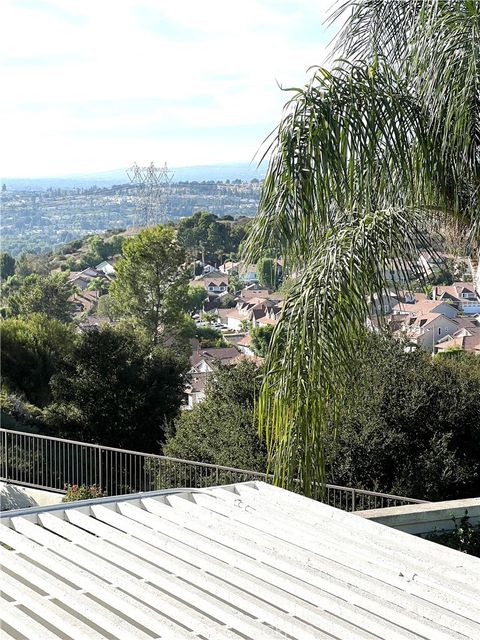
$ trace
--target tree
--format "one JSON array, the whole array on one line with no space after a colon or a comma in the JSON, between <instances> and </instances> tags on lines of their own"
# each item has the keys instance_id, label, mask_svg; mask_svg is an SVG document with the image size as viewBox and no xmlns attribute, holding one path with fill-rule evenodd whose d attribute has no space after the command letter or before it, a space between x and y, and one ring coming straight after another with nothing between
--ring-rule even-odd
<instances>
[{"instance_id":1,"label":"tree","mask_svg":"<svg viewBox=\"0 0 480 640\"><path fill-rule=\"evenodd\" d=\"M422 350L406 352L404 344L388 335L367 334L356 343L358 356L351 373L351 390L346 408L342 413L337 441L331 447L331 459L328 465L328 480L333 483L431 500L445 500L479 495L480 486L480 359L470 354L460 353L453 359L442 356L433 359Z\"/></svg>"},{"instance_id":2,"label":"tree","mask_svg":"<svg viewBox=\"0 0 480 640\"><path fill-rule=\"evenodd\" d=\"M67 273L57 273L49 276L42 276L34 274L25 277L20 284L7 298L6 302L9 315L14 316L27 317L35 313L42 313L52 318L65 322L71 321L72 313L72 305L69 299L75 288L67 279Z\"/></svg>"},{"instance_id":3,"label":"tree","mask_svg":"<svg viewBox=\"0 0 480 640\"><path fill-rule=\"evenodd\" d=\"M259 210L248 239L244 261L253 262L274 246L281 252L290 273L299 273L271 342L259 407L260 425L266 436L276 481L287 488L300 487L309 496L321 496L324 488L326 445L334 436L341 410L349 394L349 372L357 358L355 343L368 315L367 297L387 290L386 266L393 263L407 281L417 262L419 250L429 244L425 227L447 221L464 231L470 245L473 261L478 260L480 233L480 158L478 45L480 30L480 5L472 0L400 2L355 1L343 2L334 17L346 18L336 47L339 58L330 69L316 68L306 88L294 91L270 145L271 157L261 196Z\"/></svg>"},{"instance_id":4,"label":"tree","mask_svg":"<svg viewBox=\"0 0 480 640\"><path fill-rule=\"evenodd\" d=\"M245 361L235 366L219 366L208 382L205 400L190 411L183 411L175 424L175 432L168 438L164 448L165 455L195 460L203 462L252 470L265 471L266 459L265 446L259 438L254 411L254 401L259 388L259 370L253 363Z\"/></svg>"},{"instance_id":5,"label":"tree","mask_svg":"<svg viewBox=\"0 0 480 640\"><path fill-rule=\"evenodd\" d=\"M0 321L1 362L2 366L2 384L11 392L23 394L29 402L40 407L45 406L50 400L50 379L56 373L61 362L71 351L75 342L75 335L72 327L44 314L33 314L26 318L11 318Z\"/></svg>"},{"instance_id":6,"label":"tree","mask_svg":"<svg viewBox=\"0 0 480 640\"><path fill-rule=\"evenodd\" d=\"M22 253L16 261L15 274L20 277L24 277L33 274L44 276L48 276L51 270L50 261L50 257L48 254Z\"/></svg>"},{"instance_id":7,"label":"tree","mask_svg":"<svg viewBox=\"0 0 480 640\"><path fill-rule=\"evenodd\" d=\"M266 357L271 339L273 333L274 327L273 325L266 325L261 327L256 327L250 330L252 348L256 355L262 357Z\"/></svg>"},{"instance_id":8,"label":"tree","mask_svg":"<svg viewBox=\"0 0 480 640\"><path fill-rule=\"evenodd\" d=\"M267 288L272 289L276 289L276 279L277 281L276 272L276 263L272 258L268 258L262 257L257 263L256 269L258 278L261 285Z\"/></svg>"},{"instance_id":9,"label":"tree","mask_svg":"<svg viewBox=\"0 0 480 640\"><path fill-rule=\"evenodd\" d=\"M118 315L135 321L145 328L154 344L157 344L160 334L179 322L185 305L184 294L186 290L186 279L184 267L185 251L177 240L175 229L157 226L144 229L136 237L130 238L124 242L121 258L116 265L116 278L110 287L109 296L116 306Z\"/></svg>"},{"instance_id":10,"label":"tree","mask_svg":"<svg viewBox=\"0 0 480 640\"><path fill-rule=\"evenodd\" d=\"M6 252L2 252L0 255L0 280L4 280L11 276L13 276L15 272L15 267L16 261L11 255Z\"/></svg>"},{"instance_id":11,"label":"tree","mask_svg":"<svg viewBox=\"0 0 480 640\"><path fill-rule=\"evenodd\" d=\"M180 221L178 228L178 238L192 258L199 258L203 261L222 262L227 254L237 254L241 240L245 234L245 225L225 220L220 221L216 215L203 211Z\"/></svg>"},{"instance_id":12,"label":"tree","mask_svg":"<svg viewBox=\"0 0 480 640\"><path fill-rule=\"evenodd\" d=\"M123 448L153 452L159 452L166 425L177 415L183 395L184 379L187 368L187 361L179 358L169 351L156 348L138 338L133 331L116 329L105 325L101 330L84 334L69 358L65 359L51 383L53 401L46 411L46 421L52 431L61 436Z\"/></svg>"},{"instance_id":13,"label":"tree","mask_svg":"<svg viewBox=\"0 0 480 640\"><path fill-rule=\"evenodd\" d=\"M207 293L204 287L196 285L190 285L187 290L186 301L186 311L192 313L198 312L203 308L203 304L208 297Z\"/></svg>"}]
</instances>

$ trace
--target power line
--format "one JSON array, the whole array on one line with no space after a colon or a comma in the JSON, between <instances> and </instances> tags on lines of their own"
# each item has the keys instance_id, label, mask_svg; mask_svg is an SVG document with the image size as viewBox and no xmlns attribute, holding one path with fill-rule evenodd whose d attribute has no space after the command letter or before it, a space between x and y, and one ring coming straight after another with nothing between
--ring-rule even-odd
<instances>
[{"instance_id":1,"label":"power line","mask_svg":"<svg viewBox=\"0 0 480 640\"><path fill-rule=\"evenodd\" d=\"M137 224L144 227L162 223L168 218L168 210L169 190L174 174L173 170L168 169L167 164L160 168L155 166L153 162L148 166L141 167L135 162L126 172L131 184L136 187L136 212Z\"/></svg>"}]
</instances>

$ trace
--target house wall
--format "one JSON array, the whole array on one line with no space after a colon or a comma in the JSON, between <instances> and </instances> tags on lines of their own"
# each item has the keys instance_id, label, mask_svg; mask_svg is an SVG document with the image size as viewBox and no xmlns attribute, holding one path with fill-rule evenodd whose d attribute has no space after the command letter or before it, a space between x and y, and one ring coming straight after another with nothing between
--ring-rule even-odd
<instances>
[{"instance_id":1,"label":"house wall","mask_svg":"<svg viewBox=\"0 0 480 640\"><path fill-rule=\"evenodd\" d=\"M475 525L480 523L480 497L471 499L424 503L364 511L356 511L356 515L405 532L418 535L425 535L434 531L449 530L454 529L454 522L452 518L461 519L467 510L470 524Z\"/></svg>"},{"instance_id":2,"label":"house wall","mask_svg":"<svg viewBox=\"0 0 480 640\"><path fill-rule=\"evenodd\" d=\"M451 334L458 329L458 325L451 322L449 318L443 316L440 318L432 321L425 329L424 333L419 335L414 338L418 344L422 346L425 350L432 351L436 342L447 335Z\"/></svg>"},{"instance_id":3,"label":"house wall","mask_svg":"<svg viewBox=\"0 0 480 640\"><path fill-rule=\"evenodd\" d=\"M462 298L461 302L461 306L463 313L470 315L475 315L479 313L480 313L480 301L468 300L463 300Z\"/></svg>"},{"instance_id":4,"label":"house wall","mask_svg":"<svg viewBox=\"0 0 480 640\"><path fill-rule=\"evenodd\" d=\"M234 331L239 331L241 328L241 320L231 317L227 317L227 325L228 329L230 329Z\"/></svg>"},{"instance_id":5,"label":"house wall","mask_svg":"<svg viewBox=\"0 0 480 640\"><path fill-rule=\"evenodd\" d=\"M65 494L26 487L10 483L0 482L0 511L5 511L15 509L20 509L28 507L45 506L61 503Z\"/></svg>"}]
</instances>

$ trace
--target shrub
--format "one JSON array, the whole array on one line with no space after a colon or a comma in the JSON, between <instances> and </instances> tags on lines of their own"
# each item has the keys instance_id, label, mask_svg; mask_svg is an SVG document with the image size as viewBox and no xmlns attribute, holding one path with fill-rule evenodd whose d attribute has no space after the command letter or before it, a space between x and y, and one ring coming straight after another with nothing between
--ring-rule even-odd
<instances>
[{"instance_id":1,"label":"shrub","mask_svg":"<svg viewBox=\"0 0 480 640\"><path fill-rule=\"evenodd\" d=\"M472 525L469 521L468 509L464 516L458 520L454 517L452 517L455 526L454 530L448 531L434 532L426 536L426 539L462 552L479 557L480 557L480 524Z\"/></svg>"},{"instance_id":2,"label":"shrub","mask_svg":"<svg viewBox=\"0 0 480 640\"><path fill-rule=\"evenodd\" d=\"M68 502L98 498L105 497L105 493L95 484L89 486L83 484L79 485L75 484L67 484L63 487L67 492L62 501L63 502Z\"/></svg>"}]
</instances>

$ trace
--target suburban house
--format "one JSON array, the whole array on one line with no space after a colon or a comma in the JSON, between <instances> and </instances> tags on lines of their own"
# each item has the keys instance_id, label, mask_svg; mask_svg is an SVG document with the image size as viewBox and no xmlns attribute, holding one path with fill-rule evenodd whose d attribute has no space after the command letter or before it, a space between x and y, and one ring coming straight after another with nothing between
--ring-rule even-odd
<instances>
[{"instance_id":1,"label":"suburban house","mask_svg":"<svg viewBox=\"0 0 480 640\"><path fill-rule=\"evenodd\" d=\"M199 348L193 352L190 358L190 363L191 367L190 372L194 374L199 373L211 373L213 370L213 363L228 364L232 364L239 354L238 350L233 346L231 347Z\"/></svg>"},{"instance_id":2,"label":"suburban house","mask_svg":"<svg viewBox=\"0 0 480 640\"><path fill-rule=\"evenodd\" d=\"M92 280L96 278L100 278L109 282L113 280L113 276L95 268L88 267L82 271L78 272L71 272L68 278L69 282L75 285L76 288L80 290L84 290L88 287Z\"/></svg>"},{"instance_id":3,"label":"suburban house","mask_svg":"<svg viewBox=\"0 0 480 640\"><path fill-rule=\"evenodd\" d=\"M191 374L189 383L186 386L184 391L185 395L185 403L182 408L186 410L190 410L205 399L205 390L208 376L208 372L204 372L200 373L196 372Z\"/></svg>"},{"instance_id":4,"label":"suburban house","mask_svg":"<svg viewBox=\"0 0 480 640\"><path fill-rule=\"evenodd\" d=\"M217 313L222 322L230 329L234 331L241 331L244 327L244 322L248 322L254 327L262 326L268 324L276 324L279 318L283 301L278 299L274 300L266 297L250 296L246 299L240 297L234 309L218 309Z\"/></svg>"},{"instance_id":5,"label":"suburban house","mask_svg":"<svg viewBox=\"0 0 480 640\"><path fill-rule=\"evenodd\" d=\"M91 291L85 290L81 290L74 293L68 300L72 303L73 309L73 315L76 316L87 313L93 309L98 301L100 295L99 291L95 290Z\"/></svg>"},{"instance_id":6,"label":"suburban house","mask_svg":"<svg viewBox=\"0 0 480 640\"><path fill-rule=\"evenodd\" d=\"M476 292L474 284L469 282L457 282L449 286L435 286L432 293L433 300L447 301L458 309L462 313L470 315L480 313L480 295Z\"/></svg>"},{"instance_id":7,"label":"suburban house","mask_svg":"<svg viewBox=\"0 0 480 640\"><path fill-rule=\"evenodd\" d=\"M219 268L220 271L225 274L230 275L233 273L238 272L239 267L239 263L238 262L230 261L225 261Z\"/></svg>"},{"instance_id":8,"label":"suburban house","mask_svg":"<svg viewBox=\"0 0 480 640\"><path fill-rule=\"evenodd\" d=\"M228 276L222 275L218 276L202 276L191 281L190 284L196 286L200 286L204 287L209 294L219 294L228 291L228 286L229 280Z\"/></svg>"},{"instance_id":9,"label":"suburban house","mask_svg":"<svg viewBox=\"0 0 480 640\"><path fill-rule=\"evenodd\" d=\"M431 300L424 296L420 298L416 298L414 302L406 303L399 302L393 306L393 313L401 315L418 316L423 315L426 313L436 313L441 314L449 318L454 318L458 316L459 311L457 307L444 299L435 300ZM423 294L416 294L416 296L420 296Z\"/></svg>"},{"instance_id":10,"label":"suburban house","mask_svg":"<svg viewBox=\"0 0 480 640\"><path fill-rule=\"evenodd\" d=\"M460 324L456 319L447 317L439 313L425 313L418 315L407 316L398 333L406 337L412 342L420 346L428 351L433 352L436 344L440 339L452 334L460 328Z\"/></svg>"},{"instance_id":11,"label":"suburban house","mask_svg":"<svg viewBox=\"0 0 480 640\"><path fill-rule=\"evenodd\" d=\"M245 355L250 357L254 357L255 355L254 351L252 350L251 345L252 340L250 335L246 335L236 342L236 344L241 353Z\"/></svg>"},{"instance_id":12,"label":"suburban house","mask_svg":"<svg viewBox=\"0 0 480 640\"><path fill-rule=\"evenodd\" d=\"M102 262L97 265L96 264L95 270L99 271L105 274L105 275L114 276L115 274L115 270L114 266L111 262L107 261L102 261Z\"/></svg>"},{"instance_id":13,"label":"suburban house","mask_svg":"<svg viewBox=\"0 0 480 640\"><path fill-rule=\"evenodd\" d=\"M452 334L445 336L438 341L435 346L436 353L442 353L453 350L460 350L470 352L480 356L480 325L473 321L466 323Z\"/></svg>"},{"instance_id":14,"label":"suburban house","mask_svg":"<svg viewBox=\"0 0 480 640\"><path fill-rule=\"evenodd\" d=\"M258 281L257 276L256 269L256 265L247 265L240 267L239 275L241 280L246 283L253 283Z\"/></svg>"}]
</instances>

